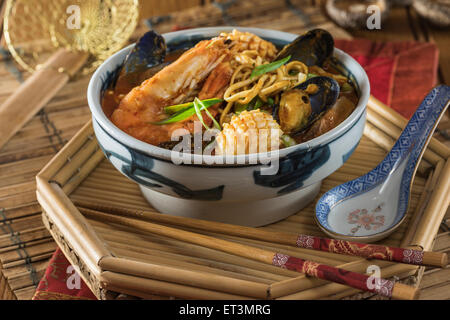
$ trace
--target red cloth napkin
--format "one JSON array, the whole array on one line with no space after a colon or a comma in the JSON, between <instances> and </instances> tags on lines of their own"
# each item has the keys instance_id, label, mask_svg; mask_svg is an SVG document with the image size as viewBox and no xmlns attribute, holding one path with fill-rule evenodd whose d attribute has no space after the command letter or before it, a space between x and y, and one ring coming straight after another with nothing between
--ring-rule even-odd
<instances>
[{"instance_id":1,"label":"red cloth napkin","mask_svg":"<svg viewBox=\"0 0 450 320\"><path fill-rule=\"evenodd\" d=\"M39 284L35 294L32 300L61 300L96 299L95 295L94 295L79 275L70 264L60 249L57 249L50 260L49 264L44 275Z\"/></svg>"},{"instance_id":2,"label":"red cloth napkin","mask_svg":"<svg viewBox=\"0 0 450 320\"><path fill-rule=\"evenodd\" d=\"M355 40L337 40L335 44L337 48L341 49L348 53L358 61L364 68L369 78L371 86L371 93L374 97L396 110L406 118L410 118L426 95L437 83L438 57L438 50L435 44L431 43L417 42L375 42L363 39Z\"/></svg>"},{"instance_id":3,"label":"red cloth napkin","mask_svg":"<svg viewBox=\"0 0 450 320\"><path fill-rule=\"evenodd\" d=\"M427 93L437 84L438 49L433 43L407 42L374 42L362 39L354 40L337 40L335 45L352 56L363 66L367 73L370 81L372 95L382 102L390 106L404 116L409 119ZM77 277L62 252L58 249L53 256L33 298L35 300L87 299L95 299L95 297L84 282L81 280L77 286Z\"/></svg>"}]
</instances>

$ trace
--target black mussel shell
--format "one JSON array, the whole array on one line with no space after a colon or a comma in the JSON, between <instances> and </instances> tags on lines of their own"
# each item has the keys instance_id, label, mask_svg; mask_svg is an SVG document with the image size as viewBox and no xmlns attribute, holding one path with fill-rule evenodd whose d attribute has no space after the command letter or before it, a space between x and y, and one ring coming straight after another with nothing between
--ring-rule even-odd
<instances>
[{"instance_id":1,"label":"black mussel shell","mask_svg":"<svg viewBox=\"0 0 450 320\"><path fill-rule=\"evenodd\" d=\"M307 122L307 124L295 132L297 134L301 133L305 131L310 128L313 124L323 116L323 114L335 104L339 96L340 91L340 87L338 83L333 78L322 76L314 77L302 83L295 88L305 91L310 84L315 84L318 88L317 92L313 94L309 94L309 98L311 107L311 114Z\"/></svg>"},{"instance_id":2,"label":"black mussel shell","mask_svg":"<svg viewBox=\"0 0 450 320\"><path fill-rule=\"evenodd\" d=\"M312 65L322 66L325 61L332 55L334 48L334 39L328 31L321 29L314 29L298 37L292 42L284 47L279 53L276 59L277 61L290 55L292 60L304 62L307 66L314 66Z\"/></svg>"},{"instance_id":3,"label":"black mussel shell","mask_svg":"<svg viewBox=\"0 0 450 320\"><path fill-rule=\"evenodd\" d=\"M166 46L164 38L160 35L154 31L149 31L142 36L137 42L133 50L129 53L124 62L122 69L123 72L128 73L137 72L141 72L156 65L163 63L165 58L166 52Z\"/></svg>"},{"instance_id":4,"label":"black mussel shell","mask_svg":"<svg viewBox=\"0 0 450 320\"><path fill-rule=\"evenodd\" d=\"M154 31L149 31L142 36L137 42L135 46L126 58L121 68L118 81L127 81L134 86L139 85L142 79L142 75L150 72L152 68L156 68L164 63L167 48L163 37Z\"/></svg>"}]
</instances>

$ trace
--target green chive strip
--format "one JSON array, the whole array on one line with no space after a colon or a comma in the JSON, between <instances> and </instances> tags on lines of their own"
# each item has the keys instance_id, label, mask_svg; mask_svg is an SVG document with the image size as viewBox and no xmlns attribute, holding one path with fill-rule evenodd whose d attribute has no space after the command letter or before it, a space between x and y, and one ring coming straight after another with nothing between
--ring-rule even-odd
<instances>
[{"instance_id":1,"label":"green chive strip","mask_svg":"<svg viewBox=\"0 0 450 320\"><path fill-rule=\"evenodd\" d=\"M208 109L208 108L202 101L195 97L194 104L195 102L200 106L201 110L205 110L206 113L211 119L213 121L214 127L220 131L222 130L220 125L216 120L211 114Z\"/></svg>"},{"instance_id":2,"label":"green chive strip","mask_svg":"<svg viewBox=\"0 0 450 320\"><path fill-rule=\"evenodd\" d=\"M198 103L196 98L193 103L193 104L195 111L196 114L198 118L201 122L202 123L206 130L208 130L210 129L205 123L200 109L201 107Z\"/></svg>"},{"instance_id":3,"label":"green chive strip","mask_svg":"<svg viewBox=\"0 0 450 320\"><path fill-rule=\"evenodd\" d=\"M344 92L351 92L353 89L352 85L346 82L347 83L345 83L341 86L341 90Z\"/></svg>"},{"instance_id":4,"label":"green chive strip","mask_svg":"<svg viewBox=\"0 0 450 320\"><path fill-rule=\"evenodd\" d=\"M258 109L263 105L263 101L258 97L258 100L257 98L256 102L253 107L253 110L257 110Z\"/></svg>"},{"instance_id":5,"label":"green chive strip","mask_svg":"<svg viewBox=\"0 0 450 320\"><path fill-rule=\"evenodd\" d=\"M288 135L283 135L282 134L281 139L283 143L286 147L290 147L293 146L297 144L295 140L291 137Z\"/></svg>"},{"instance_id":6,"label":"green chive strip","mask_svg":"<svg viewBox=\"0 0 450 320\"><path fill-rule=\"evenodd\" d=\"M185 109L189 107L193 107L193 102L188 102L190 103L186 103L177 105L169 106L164 108L165 113L169 114L173 114L180 111ZM224 101L221 99L212 98L214 99L209 99L203 100L203 103L208 107L215 104Z\"/></svg>"},{"instance_id":7,"label":"green chive strip","mask_svg":"<svg viewBox=\"0 0 450 320\"><path fill-rule=\"evenodd\" d=\"M312 79L310 78L318 77L318 75L313 73L308 73L307 78L307 80Z\"/></svg>"},{"instance_id":8,"label":"green chive strip","mask_svg":"<svg viewBox=\"0 0 450 320\"><path fill-rule=\"evenodd\" d=\"M158 125L162 125L169 124L177 122L182 121L190 117L196 113L193 103L192 101L190 104L191 106L187 107L184 109L182 109L174 114L170 117L161 121L152 123L150 124ZM219 102L220 102L224 101L220 99L210 99L208 100L204 100L203 103L204 104L206 108L208 108L215 104Z\"/></svg>"},{"instance_id":9,"label":"green chive strip","mask_svg":"<svg viewBox=\"0 0 450 320\"><path fill-rule=\"evenodd\" d=\"M241 112L246 111L250 109L253 109L253 107L255 103L255 98L253 98L249 103L245 104L237 104L234 109L235 109L235 113L239 115Z\"/></svg>"},{"instance_id":10,"label":"green chive strip","mask_svg":"<svg viewBox=\"0 0 450 320\"><path fill-rule=\"evenodd\" d=\"M288 62L291 58L291 56L288 56L280 60L276 61L275 61L271 63L258 66L253 70L250 77L251 79L254 77L270 72L279 68Z\"/></svg>"}]
</instances>

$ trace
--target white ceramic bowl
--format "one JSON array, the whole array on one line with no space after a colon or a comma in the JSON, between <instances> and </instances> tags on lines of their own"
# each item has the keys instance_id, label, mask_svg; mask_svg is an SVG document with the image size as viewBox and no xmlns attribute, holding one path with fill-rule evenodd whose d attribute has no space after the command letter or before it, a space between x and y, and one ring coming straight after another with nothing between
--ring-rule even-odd
<instances>
[{"instance_id":1,"label":"white ceramic bowl","mask_svg":"<svg viewBox=\"0 0 450 320\"><path fill-rule=\"evenodd\" d=\"M231 157L232 164L215 164L220 156L211 156L193 155L191 164L176 165L172 162L171 151L151 145L136 139L117 128L104 113L101 106L101 96L115 71L119 68L132 46L130 46L115 54L102 64L92 77L88 90L88 102L93 115L94 128L97 139L105 154L114 166L127 177L138 183L146 199L158 210L163 213L249 226L260 226L280 220L299 211L314 199L319 192L321 181L342 166L352 153L358 144L362 135L366 116L366 107L370 90L368 78L362 67L353 58L336 48L334 55L353 76L360 91L360 99L354 112L340 125L323 135L304 143L280 150L278 155L269 155L275 168L278 162L279 168L274 175L264 175L268 167L257 160L266 155L256 154ZM195 44L198 40L213 37L224 31L230 31L236 27L216 27L185 30L163 35L169 48ZM279 45L288 43L295 39L297 35L278 31L254 28L238 28L239 30L251 32Z\"/></svg>"}]
</instances>

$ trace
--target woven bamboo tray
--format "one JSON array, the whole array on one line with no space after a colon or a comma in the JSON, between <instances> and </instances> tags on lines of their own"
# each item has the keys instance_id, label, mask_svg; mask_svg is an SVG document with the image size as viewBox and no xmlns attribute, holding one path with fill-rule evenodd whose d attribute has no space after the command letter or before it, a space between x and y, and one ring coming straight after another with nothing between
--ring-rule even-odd
<instances>
[{"instance_id":1,"label":"woven bamboo tray","mask_svg":"<svg viewBox=\"0 0 450 320\"><path fill-rule=\"evenodd\" d=\"M143 298L169 297L195 299L228 299L251 298L296 299L341 298L357 294L358 290L321 280L309 278L294 272L172 239L138 231L109 222L87 219L76 206L95 208L100 211L108 212L108 208L155 211L143 198L136 184L121 175L104 157L98 146L89 122L37 176L37 198L43 208L43 219L44 223L71 263L77 267L81 275L97 297L104 299L113 297L115 293L123 293ZM411 205L405 221L399 229L381 243L392 246L414 246L430 250L448 206L448 192L450 184L450 149L433 138L422 160L412 188ZM384 105L372 98L368 110L368 120L361 143L346 164L322 183L321 193L341 183L366 173L378 164L392 146L407 121ZM266 241L259 241L187 229L191 231L257 247L265 248L358 272L364 272L374 262L359 258L284 246ZM313 221L314 203L285 220L262 228L264 229L324 236ZM381 268L383 277L414 280L418 270L416 266L376 261ZM193 273L185 276L185 269Z\"/></svg>"}]
</instances>

